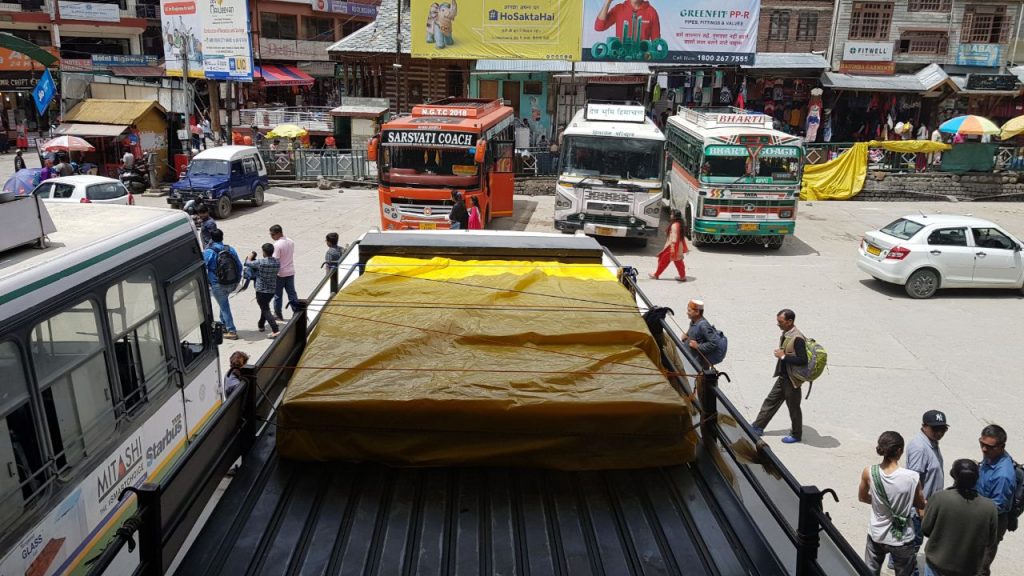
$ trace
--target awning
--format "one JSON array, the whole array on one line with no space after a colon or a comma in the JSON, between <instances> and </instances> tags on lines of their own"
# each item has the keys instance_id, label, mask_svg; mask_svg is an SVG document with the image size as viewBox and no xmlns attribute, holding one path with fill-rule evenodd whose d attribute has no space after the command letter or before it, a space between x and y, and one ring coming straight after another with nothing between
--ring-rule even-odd
<instances>
[{"instance_id":1,"label":"awning","mask_svg":"<svg viewBox=\"0 0 1024 576\"><path fill-rule=\"evenodd\" d=\"M303 86L308 87L313 85L315 81L313 77L300 70L296 66L286 65L263 65L255 67L255 77L263 81L265 85L272 86Z\"/></svg>"},{"instance_id":2,"label":"awning","mask_svg":"<svg viewBox=\"0 0 1024 576\"><path fill-rule=\"evenodd\" d=\"M82 137L114 137L119 135L128 129L128 125L102 124L64 123L56 128L55 133L59 135L66 135Z\"/></svg>"},{"instance_id":3,"label":"awning","mask_svg":"<svg viewBox=\"0 0 1024 576\"><path fill-rule=\"evenodd\" d=\"M742 65L741 68L746 69L754 69L758 70L767 69L814 69L823 70L828 68L828 64L824 56L818 54L808 53L780 53L762 52L755 55L755 64L749 65Z\"/></svg>"},{"instance_id":4,"label":"awning","mask_svg":"<svg viewBox=\"0 0 1024 576\"><path fill-rule=\"evenodd\" d=\"M570 72L572 64L570 62L549 60L478 60L474 67L476 72L508 72L525 73L548 72Z\"/></svg>"},{"instance_id":5,"label":"awning","mask_svg":"<svg viewBox=\"0 0 1024 576\"><path fill-rule=\"evenodd\" d=\"M111 73L117 76L140 77L163 77L167 75L164 66L111 66L109 69Z\"/></svg>"},{"instance_id":6,"label":"awning","mask_svg":"<svg viewBox=\"0 0 1024 576\"><path fill-rule=\"evenodd\" d=\"M827 71L823 72L820 79L823 86L827 88L842 90L865 91L894 92L926 93L936 90L944 85L949 85L953 92L957 90L956 85L942 69L936 64L931 64L914 74L898 74L890 76L878 76L849 74Z\"/></svg>"}]
</instances>

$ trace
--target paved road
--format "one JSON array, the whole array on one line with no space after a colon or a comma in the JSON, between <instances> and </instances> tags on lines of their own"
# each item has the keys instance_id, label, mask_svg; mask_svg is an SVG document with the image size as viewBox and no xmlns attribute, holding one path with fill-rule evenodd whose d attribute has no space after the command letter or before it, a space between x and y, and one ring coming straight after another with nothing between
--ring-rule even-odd
<instances>
[{"instance_id":1,"label":"paved road","mask_svg":"<svg viewBox=\"0 0 1024 576\"><path fill-rule=\"evenodd\" d=\"M769 427L765 437L802 483L835 488L842 501L826 506L855 549L862 550L869 509L855 500L860 469L877 460L873 447L880 432L897 429L909 440L917 431L922 412L936 407L947 412L952 426L942 445L947 467L958 457L980 458L977 437L985 423L999 423L1009 431L1009 453L1024 458L1024 398L1018 392L1024 379L1022 294L1018 291L950 291L926 301L909 300L900 288L884 285L865 276L854 264L859 235L910 211L966 212L995 220L1024 238L1024 204L837 203L803 203L796 236L775 253L757 247L693 249L687 260L689 282L643 280L643 288L655 301L676 308L682 325L686 299L697 297L706 301L708 318L730 337L729 357L721 367L733 377L725 389L739 409L752 420L771 384L772 355L778 336L774 314L783 307L794 308L801 330L823 343L830 352L829 370L804 405L805 443L783 446L779 439L788 432L788 418L784 408ZM245 252L268 240L267 227L278 222L297 243L297 283L300 295L308 293L319 279L324 233L336 230L345 244L379 223L375 190L322 191L274 188L262 208L240 207L222 224L228 242ZM496 228L551 231L551 197L516 197L516 217L495 221ZM226 343L223 360L237 347L256 355L268 344L255 329L256 305L251 290L232 301L242 341ZM608 246L627 264L639 267L643 276L653 268L660 239L645 248L610 240ZM995 565L997 574L1014 574L1013 566L1024 565L1020 534L1008 534ZM141 203L161 205L164 199L144 198Z\"/></svg>"}]
</instances>

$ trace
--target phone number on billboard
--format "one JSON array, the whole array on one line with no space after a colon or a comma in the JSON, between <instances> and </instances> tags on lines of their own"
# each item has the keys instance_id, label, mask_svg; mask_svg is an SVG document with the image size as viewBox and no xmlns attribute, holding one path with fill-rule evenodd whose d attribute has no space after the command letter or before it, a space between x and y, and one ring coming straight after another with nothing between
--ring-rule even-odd
<instances>
[{"instance_id":1,"label":"phone number on billboard","mask_svg":"<svg viewBox=\"0 0 1024 576\"><path fill-rule=\"evenodd\" d=\"M689 57L697 62L724 63L751 64L752 60L748 55L744 54L731 55L727 54L694 54Z\"/></svg>"}]
</instances>

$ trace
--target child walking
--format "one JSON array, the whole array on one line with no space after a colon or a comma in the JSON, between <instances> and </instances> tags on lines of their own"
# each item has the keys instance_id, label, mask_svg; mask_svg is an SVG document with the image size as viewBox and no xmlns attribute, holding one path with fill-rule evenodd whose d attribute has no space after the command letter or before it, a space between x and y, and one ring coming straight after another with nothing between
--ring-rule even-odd
<instances>
[{"instance_id":1,"label":"child walking","mask_svg":"<svg viewBox=\"0 0 1024 576\"><path fill-rule=\"evenodd\" d=\"M275 295L280 267L280 261L273 256L274 252L274 245L266 242L262 247L263 258L257 259L255 251L250 254L250 258L246 260L245 266L256 271L255 288L257 301L261 314L258 324L258 330L263 333L266 323L270 325L271 333L268 337L272 339L279 335L279 327L269 306Z\"/></svg>"},{"instance_id":2,"label":"child walking","mask_svg":"<svg viewBox=\"0 0 1024 576\"><path fill-rule=\"evenodd\" d=\"M339 236L336 232L331 232L326 235L325 240L327 248L321 268L326 268L328 273L337 269L342 256L342 249L338 246Z\"/></svg>"}]
</instances>

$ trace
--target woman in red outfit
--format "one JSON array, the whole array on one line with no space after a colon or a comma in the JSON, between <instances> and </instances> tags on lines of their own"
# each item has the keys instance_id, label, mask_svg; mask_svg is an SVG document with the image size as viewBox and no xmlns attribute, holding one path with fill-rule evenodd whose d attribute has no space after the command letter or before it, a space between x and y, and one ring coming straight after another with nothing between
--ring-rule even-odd
<instances>
[{"instance_id":1,"label":"woman in red outfit","mask_svg":"<svg viewBox=\"0 0 1024 576\"><path fill-rule=\"evenodd\" d=\"M674 263L679 275L676 280L682 282L686 282L686 274L684 260L684 255L688 250L683 231L682 213L678 210L673 210L671 214L671 221L668 228L666 242L663 249L658 255L658 266L655 273L649 274L649 278L657 280L661 274L668 266L670 262Z\"/></svg>"}]
</instances>

